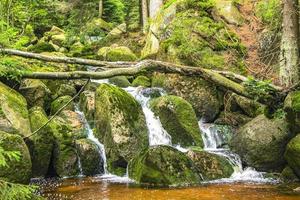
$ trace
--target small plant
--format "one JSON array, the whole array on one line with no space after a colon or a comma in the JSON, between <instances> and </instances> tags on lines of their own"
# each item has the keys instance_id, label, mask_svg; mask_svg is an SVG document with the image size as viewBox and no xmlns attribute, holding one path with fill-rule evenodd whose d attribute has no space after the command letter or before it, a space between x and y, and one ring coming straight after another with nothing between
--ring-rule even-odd
<instances>
[{"instance_id":1,"label":"small plant","mask_svg":"<svg viewBox=\"0 0 300 200\"><path fill-rule=\"evenodd\" d=\"M246 89L249 94L254 96L255 100L257 100L262 97L264 97L276 92L272 86L270 85L271 81L258 81L251 77L245 82L244 81L244 85Z\"/></svg>"}]
</instances>

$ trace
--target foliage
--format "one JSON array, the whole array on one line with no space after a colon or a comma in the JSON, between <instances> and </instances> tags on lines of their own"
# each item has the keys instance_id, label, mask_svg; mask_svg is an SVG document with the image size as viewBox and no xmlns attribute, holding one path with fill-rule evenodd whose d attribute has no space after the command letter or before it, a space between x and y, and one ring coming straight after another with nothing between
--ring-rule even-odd
<instances>
[{"instance_id":1,"label":"foliage","mask_svg":"<svg viewBox=\"0 0 300 200\"><path fill-rule=\"evenodd\" d=\"M29 71L28 69L24 68L21 63L11 58L7 57L2 57L0 61L0 77L4 77L4 78L13 80L18 81L20 81L21 77L24 73L28 73Z\"/></svg>"},{"instance_id":2,"label":"foliage","mask_svg":"<svg viewBox=\"0 0 300 200\"><path fill-rule=\"evenodd\" d=\"M281 1L279 0L261 0L261 1L257 3L256 10L256 14L262 19L263 23L269 27L271 29L275 29L280 28L281 24Z\"/></svg>"},{"instance_id":3,"label":"foliage","mask_svg":"<svg viewBox=\"0 0 300 200\"><path fill-rule=\"evenodd\" d=\"M249 94L254 96L256 100L257 100L262 97L264 97L271 94L276 92L274 88L270 85L271 81L258 81L253 78L254 77L249 77L247 81L243 83L246 89Z\"/></svg>"},{"instance_id":4,"label":"foliage","mask_svg":"<svg viewBox=\"0 0 300 200\"><path fill-rule=\"evenodd\" d=\"M123 0L105 0L103 3L104 10L104 14L103 18L107 21L116 23L120 23L124 22L125 16L126 15L125 10L125 6Z\"/></svg>"}]
</instances>

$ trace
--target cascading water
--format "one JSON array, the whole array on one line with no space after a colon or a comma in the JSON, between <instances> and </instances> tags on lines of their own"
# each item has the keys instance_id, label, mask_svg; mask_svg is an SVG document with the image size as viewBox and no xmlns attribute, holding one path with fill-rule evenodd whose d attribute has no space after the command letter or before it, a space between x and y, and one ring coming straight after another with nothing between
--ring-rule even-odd
<instances>
[{"instance_id":1,"label":"cascading water","mask_svg":"<svg viewBox=\"0 0 300 200\"><path fill-rule=\"evenodd\" d=\"M199 127L202 133L202 137L204 144L204 150L227 158L234 168L234 172L230 178L222 179L211 182L231 182L238 181L261 182L270 182L275 180L273 180L268 179L264 178L264 173L262 172L257 172L254 168L248 167L244 169L243 168L241 159L239 155L232 152L228 149L222 148L222 147L226 142L224 140L224 136L220 134L215 125L206 123L202 120L200 120L199 123Z\"/></svg>"}]
</instances>

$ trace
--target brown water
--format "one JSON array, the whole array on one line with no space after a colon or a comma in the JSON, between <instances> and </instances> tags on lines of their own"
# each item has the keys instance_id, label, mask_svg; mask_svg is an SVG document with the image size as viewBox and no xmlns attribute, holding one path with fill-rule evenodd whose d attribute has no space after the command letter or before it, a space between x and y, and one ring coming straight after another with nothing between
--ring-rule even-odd
<instances>
[{"instance_id":1,"label":"brown water","mask_svg":"<svg viewBox=\"0 0 300 200\"><path fill-rule=\"evenodd\" d=\"M293 190L300 186L300 184L284 185L244 183L210 184L195 187L174 189L150 189L137 187L129 184L111 183L104 181L100 178L78 178L74 179L68 179L52 182L47 182L43 184L41 194L49 200L63 200L67 199L78 200L300 200L300 193Z\"/></svg>"}]
</instances>

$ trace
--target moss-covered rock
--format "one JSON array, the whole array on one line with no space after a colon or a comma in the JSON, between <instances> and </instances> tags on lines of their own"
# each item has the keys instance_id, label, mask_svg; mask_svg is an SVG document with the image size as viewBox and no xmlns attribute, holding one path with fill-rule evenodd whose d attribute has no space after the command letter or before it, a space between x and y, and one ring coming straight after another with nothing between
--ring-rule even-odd
<instances>
[{"instance_id":1,"label":"moss-covered rock","mask_svg":"<svg viewBox=\"0 0 300 200\"><path fill-rule=\"evenodd\" d=\"M0 130L11 133L17 133L23 136L27 136L31 134L30 124L28 116L27 103L25 98L20 94L13 89L8 87L1 82L0 83Z\"/></svg>"},{"instance_id":2,"label":"moss-covered rock","mask_svg":"<svg viewBox=\"0 0 300 200\"><path fill-rule=\"evenodd\" d=\"M234 151L240 155L243 163L247 165L255 168L261 171L281 171L284 166L285 162L283 155L287 144L293 136L289 129L288 124L285 119L268 119L263 115L259 115L251 121L246 124L239 129L237 133L233 138L230 145Z\"/></svg>"},{"instance_id":3,"label":"moss-covered rock","mask_svg":"<svg viewBox=\"0 0 300 200\"><path fill-rule=\"evenodd\" d=\"M58 89L55 95L55 98L63 96L74 96L77 92L75 88L72 84L61 84Z\"/></svg>"},{"instance_id":4,"label":"moss-covered rock","mask_svg":"<svg viewBox=\"0 0 300 200\"><path fill-rule=\"evenodd\" d=\"M125 76L117 76L109 79L109 83L111 83L119 87L125 88L131 86L131 84Z\"/></svg>"},{"instance_id":5,"label":"moss-covered rock","mask_svg":"<svg viewBox=\"0 0 300 200\"><path fill-rule=\"evenodd\" d=\"M51 38L52 43L60 47L62 47L66 42L66 38L65 34L60 34L58 35L53 35Z\"/></svg>"},{"instance_id":6,"label":"moss-covered rock","mask_svg":"<svg viewBox=\"0 0 300 200\"><path fill-rule=\"evenodd\" d=\"M233 174L234 170L231 164L226 158L216 154L210 153L205 151L193 150L189 150L187 154L188 156L193 162L198 169L198 170L201 174L204 180L208 181L211 180L219 179L224 178L228 178Z\"/></svg>"},{"instance_id":7,"label":"moss-covered rock","mask_svg":"<svg viewBox=\"0 0 300 200\"><path fill-rule=\"evenodd\" d=\"M245 21L244 20L236 5L236 1L230 0L215 0L215 3L216 13L227 22L230 24L237 25L243 25L241 24Z\"/></svg>"},{"instance_id":8,"label":"moss-covered rock","mask_svg":"<svg viewBox=\"0 0 300 200\"><path fill-rule=\"evenodd\" d=\"M219 94L215 86L201 79L197 78L187 77L181 76L174 74L168 75L156 73L152 78L152 87L162 87L170 94L181 97L188 101L193 107L198 117L206 120L207 121L213 121L219 112L222 103L219 99Z\"/></svg>"},{"instance_id":9,"label":"moss-covered rock","mask_svg":"<svg viewBox=\"0 0 300 200\"><path fill-rule=\"evenodd\" d=\"M184 147L193 146L198 146L203 147L203 143L197 120L196 115L192 107L188 102L181 98L176 96L164 96L154 99L150 103L150 107L159 118L164 128L172 138L172 143L177 144Z\"/></svg>"},{"instance_id":10,"label":"moss-covered rock","mask_svg":"<svg viewBox=\"0 0 300 200\"><path fill-rule=\"evenodd\" d=\"M288 143L285 154L285 159L287 160L288 164L298 176L299 178L300 176L300 136L299 134L295 137Z\"/></svg>"},{"instance_id":11,"label":"moss-covered rock","mask_svg":"<svg viewBox=\"0 0 300 200\"><path fill-rule=\"evenodd\" d=\"M72 131L72 135L77 138L82 138L86 136L85 130L84 123L82 119L82 116L77 112L76 112L69 110L64 110L59 114L58 118L63 119L62 123L66 123L71 130Z\"/></svg>"},{"instance_id":12,"label":"moss-covered rock","mask_svg":"<svg viewBox=\"0 0 300 200\"><path fill-rule=\"evenodd\" d=\"M50 161L51 159L54 146L54 136L52 128L48 125L43 128L36 134L29 138L26 142L29 147L32 163L32 169L33 177L43 177L47 175L48 170L50 166ZM47 123L48 119L47 116L44 111L43 108L39 107L34 107L29 110L29 113L32 131L35 131Z\"/></svg>"},{"instance_id":13,"label":"moss-covered rock","mask_svg":"<svg viewBox=\"0 0 300 200\"><path fill-rule=\"evenodd\" d=\"M51 114L54 114L55 113L69 102L72 98L71 96L62 96L58 98L51 103ZM65 109L66 110L74 110L75 106L74 108L74 102L72 102L66 106Z\"/></svg>"},{"instance_id":14,"label":"moss-covered rock","mask_svg":"<svg viewBox=\"0 0 300 200\"><path fill-rule=\"evenodd\" d=\"M168 146L153 146L148 149L140 154L132 160L129 164L128 170L130 178L136 181L141 184L146 184L158 186L169 186L188 185L200 183L201 179L195 166L191 160L183 153L172 147Z\"/></svg>"},{"instance_id":15,"label":"moss-covered rock","mask_svg":"<svg viewBox=\"0 0 300 200\"><path fill-rule=\"evenodd\" d=\"M136 77L132 83L132 86L136 87L140 86L147 87L151 87L151 81L148 77L144 76L139 76L137 77Z\"/></svg>"},{"instance_id":16,"label":"moss-covered rock","mask_svg":"<svg viewBox=\"0 0 300 200\"><path fill-rule=\"evenodd\" d=\"M123 46L119 46L113 45L110 47L102 47L98 52L98 57L99 55L100 59L110 61L133 61L137 60L137 58L135 54L127 47Z\"/></svg>"},{"instance_id":17,"label":"moss-covered rock","mask_svg":"<svg viewBox=\"0 0 300 200\"><path fill-rule=\"evenodd\" d=\"M228 125L238 127L245 125L247 123L253 119L245 115L238 112L228 112L224 111L222 112L221 112L217 119L214 122L214 123L224 125Z\"/></svg>"},{"instance_id":18,"label":"moss-covered rock","mask_svg":"<svg viewBox=\"0 0 300 200\"><path fill-rule=\"evenodd\" d=\"M282 179L287 182L296 182L300 180L292 169L288 166L286 166L281 173L281 179Z\"/></svg>"},{"instance_id":19,"label":"moss-covered rock","mask_svg":"<svg viewBox=\"0 0 300 200\"><path fill-rule=\"evenodd\" d=\"M49 52L55 52L57 48L52 44L48 42L43 41L39 40L41 41L38 41L38 43L32 46L28 47L28 50L36 53Z\"/></svg>"},{"instance_id":20,"label":"moss-covered rock","mask_svg":"<svg viewBox=\"0 0 300 200\"><path fill-rule=\"evenodd\" d=\"M21 137L15 134L11 134L4 132L0 131L0 146L6 151L16 151L20 154L20 158L17 160L11 159L13 160L7 160L7 163L9 167L0 167L0 177L6 180L11 182L28 184L31 177L32 171L31 172L32 165L29 152L27 147L25 143Z\"/></svg>"},{"instance_id":21,"label":"moss-covered rock","mask_svg":"<svg viewBox=\"0 0 300 200\"><path fill-rule=\"evenodd\" d=\"M96 112L95 110L96 132L97 136L105 146L108 165L108 170L113 173L120 175L124 175L126 170L127 164L136 154L148 146L148 134L144 115L140 104L129 94L125 91L117 87L106 84L101 84L96 91L95 100L95 104Z\"/></svg>"},{"instance_id":22,"label":"moss-covered rock","mask_svg":"<svg viewBox=\"0 0 300 200\"><path fill-rule=\"evenodd\" d=\"M83 52L85 47L81 42L77 42L73 44L70 48L69 54L72 56L80 56Z\"/></svg>"},{"instance_id":23,"label":"moss-covered rock","mask_svg":"<svg viewBox=\"0 0 300 200\"><path fill-rule=\"evenodd\" d=\"M81 109L84 113L87 120L91 125L94 125L94 121L95 105L95 92L89 91L88 90L81 93L80 98L79 104Z\"/></svg>"},{"instance_id":24,"label":"moss-covered rock","mask_svg":"<svg viewBox=\"0 0 300 200\"><path fill-rule=\"evenodd\" d=\"M83 174L88 176L93 175L100 174L104 172L103 164L103 160L99 152L98 146L90 140L88 139L79 139L81 140L76 140L76 146L78 151L78 155L80 159L81 163L82 170Z\"/></svg>"},{"instance_id":25,"label":"moss-covered rock","mask_svg":"<svg viewBox=\"0 0 300 200\"><path fill-rule=\"evenodd\" d=\"M19 89L21 93L26 99L29 107L38 106L45 108L49 108L50 106L51 96L51 92L50 90L42 81L33 79L24 79L26 80L22 80L20 87L20 89Z\"/></svg>"},{"instance_id":26,"label":"moss-covered rock","mask_svg":"<svg viewBox=\"0 0 300 200\"><path fill-rule=\"evenodd\" d=\"M300 91L294 91L289 93L284 102L284 110L287 114L287 118L292 127L292 130L296 133L298 133L298 131L300 128Z\"/></svg>"},{"instance_id":27,"label":"moss-covered rock","mask_svg":"<svg viewBox=\"0 0 300 200\"><path fill-rule=\"evenodd\" d=\"M51 31L45 32L45 34L44 35L48 37L50 37L54 35L60 35L65 33L65 31L60 28L56 26L52 26L50 30Z\"/></svg>"}]
</instances>

